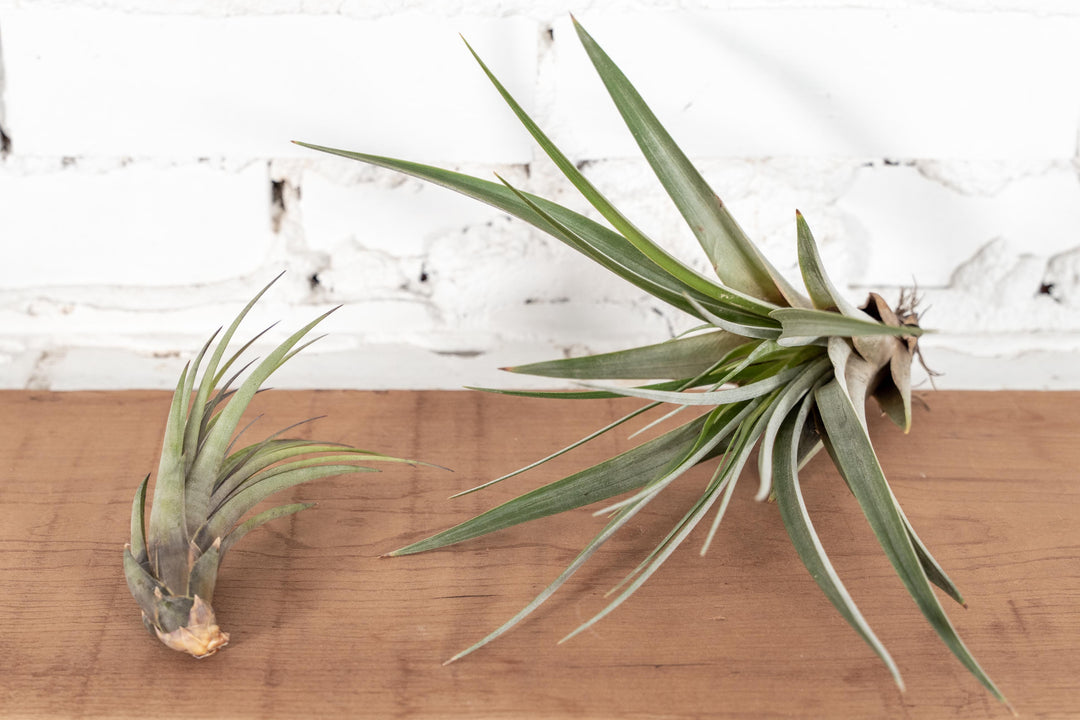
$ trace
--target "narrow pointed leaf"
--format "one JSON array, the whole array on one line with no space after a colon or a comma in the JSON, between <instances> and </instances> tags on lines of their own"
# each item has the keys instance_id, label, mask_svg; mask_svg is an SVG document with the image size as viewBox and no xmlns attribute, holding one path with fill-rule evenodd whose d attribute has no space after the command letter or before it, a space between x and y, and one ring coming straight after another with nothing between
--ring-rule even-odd
<instances>
[{"instance_id":1,"label":"narrow pointed leaf","mask_svg":"<svg viewBox=\"0 0 1080 720\"><path fill-rule=\"evenodd\" d=\"M896 507L902 518L908 535L912 543L920 562L930 581L941 589L955 601L966 608L967 606L958 588L926 547L917 534L902 509L897 502Z\"/></svg>"},{"instance_id":2,"label":"narrow pointed leaf","mask_svg":"<svg viewBox=\"0 0 1080 720\"><path fill-rule=\"evenodd\" d=\"M188 470L194 461L203 423L203 412L214 386L219 382L219 363L236 330L255 304L284 273L280 274L264 286L246 305L234 319L218 343L204 372L195 401L192 406L192 415L185 432L184 449L188 459ZM231 359L226 368L232 363Z\"/></svg>"},{"instance_id":3,"label":"narrow pointed leaf","mask_svg":"<svg viewBox=\"0 0 1080 720\"><path fill-rule=\"evenodd\" d=\"M767 339L772 340L780 337L781 331L776 323L760 322L739 322L719 316L705 308L693 298L687 297L687 301L691 304L701 317L715 326L732 334L746 338Z\"/></svg>"},{"instance_id":4,"label":"narrow pointed leaf","mask_svg":"<svg viewBox=\"0 0 1080 720\"><path fill-rule=\"evenodd\" d=\"M903 337L918 336L924 332L921 328L910 326L895 327L883 324L871 319L860 319L846 316L836 312L799 308L783 308L772 312L770 316L782 324L782 333L777 341L781 345L801 344L800 341L831 337L887 336Z\"/></svg>"},{"instance_id":5,"label":"narrow pointed leaf","mask_svg":"<svg viewBox=\"0 0 1080 720\"><path fill-rule=\"evenodd\" d=\"M731 444L723 442L734 436L739 438L739 432L744 431L761 405L757 400L714 408L705 418L706 422L696 441L677 465L668 471L665 475L646 485L635 494L611 504L595 512L594 515L606 515L638 502L649 496L654 496L658 494L692 467L730 449Z\"/></svg>"},{"instance_id":6,"label":"narrow pointed leaf","mask_svg":"<svg viewBox=\"0 0 1080 720\"><path fill-rule=\"evenodd\" d=\"M651 403L635 410L592 433L549 455L511 472L464 491L458 492L451 496L452 499L482 490L505 480L526 472L550 461L575 449L604 434L638 416L658 406L660 403Z\"/></svg>"},{"instance_id":7,"label":"narrow pointed leaf","mask_svg":"<svg viewBox=\"0 0 1080 720\"><path fill-rule=\"evenodd\" d=\"M276 507L262 512L254 516L240 524L222 539L221 551L222 555L251 531L270 521L296 513L314 507L316 503L294 503Z\"/></svg>"},{"instance_id":8,"label":"narrow pointed leaf","mask_svg":"<svg viewBox=\"0 0 1080 720\"><path fill-rule=\"evenodd\" d=\"M575 19L575 29L585 49L620 113L652 168L688 224L712 263L722 283L731 288L779 305L794 305L809 304L783 278L756 249L712 189L671 137L623 73Z\"/></svg>"},{"instance_id":9,"label":"narrow pointed leaf","mask_svg":"<svg viewBox=\"0 0 1080 720\"><path fill-rule=\"evenodd\" d=\"M138 488L133 501L131 517L130 550L137 562L142 563L147 561L148 557L145 530L145 504L147 487L150 476L148 473Z\"/></svg>"},{"instance_id":10,"label":"narrow pointed leaf","mask_svg":"<svg viewBox=\"0 0 1080 720\"><path fill-rule=\"evenodd\" d=\"M216 584L218 570L222 554L221 545L222 545L220 536L210 546L206 551L201 554L192 566L189 582L189 596L194 597L199 597L208 604L212 604L214 591Z\"/></svg>"},{"instance_id":11,"label":"narrow pointed leaf","mask_svg":"<svg viewBox=\"0 0 1080 720\"><path fill-rule=\"evenodd\" d=\"M124 552L123 564L126 581L131 592L141 607L153 607L155 589L163 588L162 584L153 577L142 563L138 562L132 554L130 547L125 547Z\"/></svg>"},{"instance_id":12,"label":"narrow pointed leaf","mask_svg":"<svg viewBox=\"0 0 1080 720\"><path fill-rule=\"evenodd\" d=\"M905 354L901 353L893 357L890 362L890 377L875 390L874 395L882 409L889 417L897 425L907 434L910 430L912 418L911 399L911 369L912 353Z\"/></svg>"},{"instance_id":13,"label":"narrow pointed leaf","mask_svg":"<svg viewBox=\"0 0 1080 720\"><path fill-rule=\"evenodd\" d=\"M187 511L185 516L191 532L202 523L208 513L211 493L217 478L233 433L249 403L269 376L284 362L284 358L295 345L334 310L330 310L315 319L289 337L274 350L253 370L217 417L217 421L200 448L199 457L191 469L187 485Z\"/></svg>"},{"instance_id":14,"label":"narrow pointed leaf","mask_svg":"<svg viewBox=\"0 0 1080 720\"><path fill-rule=\"evenodd\" d=\"M623 396L618 393L603 391L544 391L540 390L534 391L499 389L466 386L466 389L516 397L566 399L609 399ZM641 386L646 389L655 390L678 391L684 387L684 380L669 380Z\"/></svg>"},{"instance_id":15,"label":"narrow pointed leaf","mask_svg":"<svg viewBox=\"0 0 1080 720\"><path fill-rule=\"evenodd\" d=\"M673 530L653 553L647 565L639 570L622 592L601 611L563 638L560 643L567 641L591 627L614 610L633 595L664 563L707 514L725 487L721 484L711 484L705 493L696 501L692 510ZM743 440L730 467L729 483L733 483L741 471L758 437L764 428L763 417L760 413L749 414L746 423L741 425L740 430L746 430ZM722 514L731 493L726 492L719 518ZM641 498L640 502L646 502L658 494L654 493ZM760 410L764 404L756 406L748 405L747 410ZM670 483L670 478L666 478L657 485ZM726 414L721 409L717 417ZM746 417L740 413L739 418Z\"/></svg>"},{"instance_id":16,"label":"narrow pointed leaf","mask_svg":"<svg viewBox=\"0 0 1080 720\"><path fill-rule=\"evenodd\" d=\"M826 446L836 465L854 494L887 556L925 617L947 646L960 661L997 699L1007 703L1004 697L977 662L957 634L936 597L910 538L907 528L879 464L866 432L847 394L837 381L833 380L814 394L825 429Z\"/></svg>"},{"instance_id":17,"label":"narrow pointed leaf","mask_svg":"<svg viewBox=\"0 0 1080 720\"><path fill-rule=\"evenodd\" d=\"M714 283L679 261L657 245L642 232L606 199L584 176L570 159L566 157L521 107L470 46L466 43L474 57L490 80L518 118L549 157L592 206L634 247L670 275L689 287L702 292L708 296L727 295L731 292L726 288L720 288ZM743 298L759 305L758 297Z\"/></svg>"},{"instance_id":18,"label":"narrow pointed leaf","mask_svg":"<svg viewBox=\"0 0 1080 720\"><path fill-rule=\"evenodd\" d=\"M187 538L185 522L185 478L183 453L185 420L187 400L183 395L189 368L185 366L173 396L163 442L158 472L156 477L149 521L147 528L147 550L157 578L173 591L183 593L187 580L186 555Z\"/></svg>"},{"instance_id":19,"label":"narrow pointed leaf","mask_svg":"<svg viewBox=\"0 0 1080 720\"><path fill-rule=\"evenodd\" d=\"M534 611L574 575L595 552L616 532L620 529L638 512L646 506L644 502L621 512L581 551L561 574L535 598L513 617L481 640L468 648L456 654L443 664L449 664L475 651L501 636L518 624Z\"/></svg>"},{"instance_id":20,"label":"narrow pointed leaf","mask_svg":"<svg viewBox=\"0 0 1080 720\"><path fill-rule=\"evenodd\" d=\"M617 233L582 215L550 201L528 194L529 199L546 213L574 231L574 236L554 235L558 239L639 288L674 307L696 316L683 297L688 288L663 271ZM546 232L552 232L552 225L518 197L514 191L502 184L418 163L298 142L301 146L403 173L461 193L509 213ZM700 300L707 306L715 300L702 296Z\"/></svg>"},{"instance_id":21,"label":"narrow pointed leaf","mask_svg":"<svg viewBox=\"0 0 1080 720\"><path fill-rule=\"evenodd\" d=\"M428 538L394 551L390 555L413 554L447 546L528 521L576 508L639 488L664 476L678 466L695 444L704 424L704 418L700 418L596 465L517 497L467 521Z\"/></svg>"},{"instance_id":22,"label":"narrow pointed leaf","mask_svg":"<svg viewBox=\"0 0 1080 720\"><path fill-rule=\"evenodd\" d=\"M720 331L673 339L662 343L620 351L575 358L568 358L505 368L510 372L548 377L576 379L675 379L692 377L706 370L733 349L748 342L746 338Z\"/></svg>"},{"instance_id":23,"label":"narrow pointed leaf","mask_svg":"<svg viewBox=\"0 0 1080 720\"><path fill-rule=\"evenodd\" d=\"M811 231L802 213L796 210L798 257L803 279L815 308L822 310L836 310L845 316L860 319L871 319L868 315L851 304L836 288L827 274Z\"/></svg>"},{"instance_id":24,"label":"narrow pointed leaf","mask_svg":"<svg viewBox=\"0 0 1080 720\"><path fill-rule=\"evenodd\" d=\"M376 472L374 469L351 465L322 465L318 466L298 468L266 479L244 488L228 499L213 514L198 534L200 540L225 536L241 518L245 514L261 501L276 493L288 488L318 479L367 472Z\"/></svg>"},{"instance_id":25,"label":"narrow pointed leaf","mask_svg":"<svg viewBox=\"0 0 1080 720\"><path fill-rule=\"evenodd\" d=\"M885 663L900 689L904 690L904 684L895 662L870 627L852 599L828 558L814 527L804 502L798 477L798 453L799 443L814 396L808 396L798 412L788 415L780 428L773 450L773 486L781 517L798 555L814 580L841 615Z\"/></svg>"},{"instance_id":26,"label":"narrow pointed leaf","mask_svg":"<svg viewBox=\"0 0 1080 720\"><path fill-rule=\"evenodd\" d=\"M784 385L802 372L802 367L791 367L780 371L765 379L733 388L708 392L675 392L652 390L644 388L627 388L611 386L603 386L593 383L582 383L586 386L616 394L681 405L723 405L764 395Z\"/></svg>"},{"instance_id":27,"label":"narrow pointed leaf","mask_svg":"<svg viewBox=\"0 0 1080 720\"><path fill-rule=\"evenodd\" d=\"M318 464L369 462L398 462L410 464L408 461L335 444L322 444L299 441L294 445L286 445L254 454L247 462L233 473L229 480L218 485L211 496L211 507L217 507L228 497L249 484L256 482L288 470ZM282 461L302 456L310 456L298 461L276 465Z\"/></svg>"},{"instance_id":28,"label":"narrow pointed leaf","mask_svg":"<svg viewBox=\"0 0 1080 720\"><path fill-rule=\"evenodd\" d=\"M777 438L782 424L795 407L810 390L829 370L830 362L826 356L804 367L802 373L784 387L773 406L761 443L759 458L759 490L755 499L760 502L765 501L770 495L772 477L773 445Z\"/></svg>"},{"instance_id":29,"label":"narrow pointed leaf","mask_svg":"<svg viewBox=\"0 0 1080 720\"><path fill-rule=\"evenodd\" d=\"M775 306L735 292L719 286L711 286L704 289L710 293L704 292L700 283L692 284L681 277L677 277L668 273L674 281L682 286L681 294L685 297L693 295L700 298L699 305L708 304L712 309L713 313L727 320L732 326L753 325L762 318L766 318ZM567 237L579 246L587 245L588 241L562 222L535 203L530 196L515 188L500 177L499 179L546 223L540 228L556 237ZM647 256L650 261L654 258Z\"/></svg>"}]
</instances>

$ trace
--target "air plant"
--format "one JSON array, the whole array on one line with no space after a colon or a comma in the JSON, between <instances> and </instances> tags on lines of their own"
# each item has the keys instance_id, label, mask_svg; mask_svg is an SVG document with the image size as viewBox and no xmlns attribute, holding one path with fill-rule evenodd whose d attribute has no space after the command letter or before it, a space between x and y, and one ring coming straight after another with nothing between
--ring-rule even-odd
<instances>
[{"instance_id":1,"label":"air plant","mask_svg":"<svg viewBox=\"0 0 1080 720\"><path fill-rule=\"evenodd\" d=\"M144 626L168 647L200 658L210 656L229 642L229 635L220 629L212 605L219 566L227 551L250 531L270 521L310 508L312 502L281 505L243 519L259 502L284 489L320 478L375 471L361 462L411 462L339 444L281 437L300 422L253 444L236 449L239 422L252 399L271 374L316 339L300 343L332 310L316 318L276 347L234 388L234 383L254 361L228 375L241 356L266 330L224 360L226 350L239 324L268 288L268 284L249 302L223 334L210 355L197 390L194 383L202 361L221 330L216 331L181 373L170 407L148 523L144 520L148 475L136 491L131 514L131 539L124 551L124 569L129 589L141 609Z\"/></svg>"},{"instance_id":2,"label":"air plant","mask_svg":"<svg viewBox=\"0 0 1080 720\"><path fill-rule=\"evenodd\" d=\"M630 597L698 526L711 517L702 553L713 540L743 469L756 448L760 481L756 498L773 499L801 562L840 614L881 659L902 690L900 670L857 607L825 553L803 498L798 472L823 446L856 500L885 553L926 619L959 661L1000 701L1005 699L957 635L931 585L962 605L962 595L916 534L886 480L868 435L865 405L870 397L907 433L911 423L911 366L922 332L912 296L905 295L895 310L873 292L861 308L850 303L829 280L807 221L796 212L798 260L806 296L786 280L759 251L613 61L575 20L577 34L620 114L652 168L706 254L717 277L706 277L667 253L615 207L550 140L470 48L483 70L530 134L608 225L515 187L413 162L301 143L307 147L405 173L476 198L534 225L660 300L692 316L700 323L693 331L665 342L621 351L507 368L512 372L578 381L587 387L571 392L498 391L517 396L588 399L630 396L649 403L550 456L473 491L538 466L650 410L671 407L657 422L674 420L683 408L699 408L705 413L612 458L527 493L463 523L391 553L403 555L441 548L530 520L620 496L595 514L610 517L606 525L553 583L508 622L450 660L456 660L504 634L554 593L613 535L690 468L718 458L708 486L654 550L625 579L608 605L567 637L581 633ZM596 380L645 381L631 387Z\"/></svg>"}]
</instances>

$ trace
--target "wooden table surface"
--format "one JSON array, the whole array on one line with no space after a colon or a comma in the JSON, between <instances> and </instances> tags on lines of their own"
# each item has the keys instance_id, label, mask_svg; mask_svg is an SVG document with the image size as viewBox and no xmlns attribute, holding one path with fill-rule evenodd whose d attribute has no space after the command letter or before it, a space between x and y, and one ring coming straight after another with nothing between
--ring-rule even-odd
<instances>
[{"instance_id":1,"label":"wooden table surface","mask_svg":"<svg viewBox=\"0 0 1080 720\"><path fill-rule=\"evenodd\" d=\"M319 507L249 534L226 558L214 602L232 644L202 662L167 650L145 632L120 570L132 494L144 475L155 468L170 395L157 392L11 392L0 396L0 717L394 717L531 718L852 717L973 718L1010 717L944 648L907 595L825 455L817 457L802 475L805 494L825 546L857 602L900 666L908 691L899 693L885 668L831 607L799 562L773 505L753 502L756 478L744 477L709 555L699 556L703 526L631 600L588 632L561 646L556 641L604 606L603 595L653 546L699 492L709 472L698 467L641 514L531 619L494 644L448 667L440 663L512 615L558 574L601 525L588 509L538 521L439 552L388 560L378 556L528 489L633 445L625 432L614 433L547 467L451 502L448 495L525 464L602 425L635 402L526 400L468 392L273 391L253 403L268 431L309 416L329 414L306 434L445 464L456 472L393 466L381 474L324 480L284 493L291 499L317 500ZM871 428L882 463L913 525L965 594L970 607L945 606L972 651L1025 719L1080 716L1080 393L924 393L908 437L878 417Z\"/></svg>"}]
</instances>

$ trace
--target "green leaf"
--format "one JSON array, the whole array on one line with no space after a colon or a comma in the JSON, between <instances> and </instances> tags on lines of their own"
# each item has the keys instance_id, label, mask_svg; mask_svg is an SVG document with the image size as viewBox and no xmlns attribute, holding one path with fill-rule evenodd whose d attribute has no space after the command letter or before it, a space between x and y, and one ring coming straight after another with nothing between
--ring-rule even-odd
<instances>
[{"instance_id":1,"label":"green leaf","mask_svg":"<svg viewBox=\"0 0 1080 720\"><path fill-rule=\"evenodd\" d=\"M734 449L734 460L724 468L723 479L719 482L712 482L692 508L649 556L647 563L639 566L624 583L626 588L602 610L562 639L560 643L565 642L588 629L623 603L654 574L702 520L723 491L723 498L714 527L718 525L730 500L734 485L763 427L761 410L767 402L747 404L706 442L703 434L696 455L684 461L684 466L689 467L707 457L706 451L736 430L737 441L728 445L729 452ZM676 473L655 483L653 491L645 495L645 490L629 502L644 503L657 496L661 490L672 482ZM709 417L720 418L729 416L735 408L718 408Z\"/></svg>"},{"instance_id":2,"label":"green leaf","mask_svg":"<svg viewBox=\"0 0 1080 720\"><path fill-rule=\"evenodd\" d=\"M966 608L967 606L960 592L953 582L929 551L916 533L902 509L897 502L896 507L904 521L905 529L912 543L920 562L930 581L941 589L959 604Z\"/></svg>"},{"instance_id":3,"label":"green leaf","mask_svg":"<svg viewBox=\"0 0 1080 720\"><path fill-rule=\"evenodd\" d=\"M511 472L466 490L453 494L451 499L473 493L528 471L575 449L640 415L658 406L660 403L650 403L626 415L543 458Z\"/></svg>"},{"instance_id":4,"label":"green leaf","mask_svg":"<svg viewBox=\"0 0 1080 720\"><path fill-rule=\"evenodd\" d=\"M245 514L261 501L282 490L318 479L365 472L377 472L373 469L354 465L320 465L313 467L301 467L270 476L244 488L225 500L214 512L197 534L197 540L204 541L208 538L216 538L226 535L240 519Z\"/></svg>"},{"instance_id":5,"label":"green leaf","mask_svg":"<svg viewBox=\"0 0 1080 720\"><path fill-rule=\"evenodd\" d=\"M748 338L773 340L779 337L781 332L780 328L773 324L758 322L751 323L745 322L737 322L717 315L700 305L695 299L687 297L687 300L700 315L704 319L713 325L732 334Z\"/></svg>"},{"instance_id":6,"label":"green leaf","mask_svg":"<svg viewBox=\"0 0 1080 720\"><path fill-rule=\"evenodd\" d=\"M255 452L223 482L217 483L211 497L210 506L215 509L228 497L248 485L289 469L317 464L362 462L399 462L412 464L412 462L338 444L326 444L300 440L290 441L281 441L261 447ZM278 462L301 456L311 456L299 462L289 463L270 468Z\"/></svg>"},{"instance_id":7,"label":"green leaf","mask_svg":"<svg viewBox=\"0 0 1080 720\"><path fill-rule=\"evenodd\" d=\"M316 503L294 503L275 507L260 513L240 524L222 539L221 548L222 555L251 531L270 521L296 513L314 507Z\"/></svg>"},{"instance_id":8,"label":"green leaf","mask_svg":"<svg viewBox=\"0 0 1080 720\"><path fill-rule=\"evenodd\" d=\"M466 43L468 49L511 109L548 156L594 208L632 245L659 267L688 287L698 290L707 296L724 298L730 295L731 291L702 276L673 257L651 240L610 203L584 176L577 168L555 145L523 109L483 62L474 50ZM761 314L766 314L771 307L763 306L757 297L743 295L742 300L761 308Z\"/></svg>"},{"instance_id":9,"label":"green leaf","mask_svg":"<svg viewBox=\"0 0 1080 720\"><path fill-rule=\"evenodd\" d=\"M614 352L528 364L504 369L510 372L556 378L585 379L674 379L692 377L709 368L733 349L748 342L745 338L721 331L677 338L661 343Z\"/></svg>"},{"instance_id":10,"label":"green leaf","mask_svg":"<svg viewBox=\"0 0 1080 720\"><path fill-rule=\"evenodd\" d=\"M822 310L836 310L846 316L861 319L869 319L868 315L848 302L832 283L826 271L811 231L801 212L796 211L798 258L803 279L815 308Z\"/></svg>"},{"instance_id":11,"label":"green leaf","mask_svg":"<svg viewBox=\"0 0 1080 720\"><path fill-rule=\"evenodd\" d=\"M208 604L212 604L219 565L222 555L220 536L198 558L194 563L190 573L188 591L187 595L192 598L198 596Z\"/></svg>"},{"instance_id":12,"label":"green leaf","mask_svg":"<svg viewBox=\"0 0 1080 720\"><path fill-rule=\"evenodd\" d=\"M564 391L560 390L548 391L533 391L486 388L465 385L465 389L516 397L559 399L609 399L621 397L621 394L603 391ZM667 380L642 386L644 388L654 390L679 390L685 388L685 380Z\"/></svg>"},{"instance_id":13,"label":"green leaf","mask_svg":"<svg viewBox=\"0 0 1080 720\"><path fill-rule=\"evenodd\" d=\"M195 460L203 428L204 412L208 411L207 404L214 389L220 380L219 372L224 373L238 355L236 355L219 371L218 365L227 347L240 324L255 304L284 273L282 272L262 288L247 304L234 319L217 345L204 372L195 401L192 405L191 414L185 431L184 450L186 461L185 471L189 471ZM196 369L206 349L205 346L196 361ZM208 342L212 342L215 333ZM193 369L192 378L195 374Z\"/></svg>"},{"instance_id":14,"label":"green leaf","mask_svg":"<svg viewBox=\"0 0 1080 720\"><path fill-rule=\"evenodd\" d=\"M655 486L655 491L637 495L620 508L608 524L582 551L557 579L516 615L482 640L451 658L448 662L452 662L474 651L503 634L531 613L574 574L600 546L659 494L659 490L677 477L686 469L701 461L728 433L726 429L714 429L710 438L702 437L710 431L706 427L693 442L693 448L682 452L682 461L658 475L647 484ZM684 429L700 421L688 424ZM402 554L411 547L398 552Z\"/></svg>"},{"instance_id":15,"label":"green leaf","mask_svg":"<svg viewBox=\"0 0 1080 720\"><path fill-rule=\"evenodd\" d=\"M602 610L562 639L559 644L566 642L589 628L613 611L624 602L652 576L697 525L714 503L723 488L720 487L702 497L695 505L694 511L679 525L674 533L669 535L653 554L649 563L636 574L623 591ZM633 509L651 500L657 494L644 496L636 505L628 506Z\"/></svg>"},{"instance_id":16,"label":"green leaf","mask_svg":"<svg viewBox=\"0 0 1080 720\"><path fill-rule=\"evenodd\" d=\"M365 453L351 453L346 449L333 454L321 454L309 457L304 452L304 457L268 467L264 467L241 483L231 493L222 493L222 498L219 504L224 504L232 497L249 487L295 470L322 465L333 465L350 466L360 462L373 461L393 461L397 459L380 456L372 456ZM363 471L378 472L372 468L356 466L358 470ZM300 453L282 453L282 459L290 456L294 457Z\"/></svg>"},{"instance_id":17,"label":"green leaf","mask_svg":"<svg viewBox=\"0 0 1080 720\"><path fill-rule=\"evenodd\" d=\"M763 304L753 298L736 294L725 288L714 286L715 290L713 294L717 296L710 302L715 314L725 319L732 327L751 326L762 317L766 317L775 306ZM499 179L529 207L540 216L546 225L543 229L553 236L568 238L578 245L586 245L587 241L538 205L527 195L512 186L500 177ZM703 298L707 297L700 288L685 282L681 279L672 275L675 280L683 285L682 296L687 297L692 292ZM697 307L701 306L700 300Z\"/></svg>"},{"instance_id":18,"label":"green leaf","mask_svg":"<svg viewBox=\"0 0 1080 720\"><path fill-rule=\"evenodd\" d=\"M784 385L803 371L803 367L797 366L783 369L764 379L733 388L708 392L672 392L629 387L603 386L593 383L581 383L586 386L616 394L681 405L720 405L732 403L764 395Z\"/></svg>"},{"instance_id":19,"label":"green leaf","mask_svg":"<svg viewBox=\"0 0 1080 720\"><path fill-rule=\"evenodd\" d=\"M465 389L507 396L529 398L573 400L608 399L619 397L617 394L609 392L591 391L536 391L514 390L465 386Z\"/></svg>"},{"instance_id":20,"label":"green leaf","mask_svg":"<svg viewBox=\"0 0 1080 720\"><path fill-rule=\"evenodd\" d=\"M133 556L130 547L124 547L123 565L126 581L130 591L137 602L144 610L154 607L155 589L166 590L162 584L151 575L144 565Z\"/></svg>"},{"instance_id":21,"label":"green leaf","mask_svg":"<svg viewBox=\"0 0 1080 720\"><path fill-rule=\"evenodd\" d=\"M596 515L606 515L637 502L648 496L654 496L666 488L686 471L694 466L730 449L730 443L722 446L721 443L734 435L737 440L745 431L748 424L753 424L762 401L755 399L745 402L717 407L705 416L706 422L696 441L679 464L663 476L646 485L634 495L620 500L597 511Z\"/></svg>"},{"instance_id":22,"label":"green leaf","mask_svg":"<svg viewBox=\"0 0 1080 720\"><path fill-rule=\"evenodd\" d=\"M185 481L183 452L185 419L187 399L183 394L190 366L185 365L173 396L165 431L158 472L156 477L149 521L146 534L148 555L156 576L173 592L182 594L187 582L187 536L184 522L185 512Z\"/></svg>"},{"instance_id":23,"label":"green leaf","mask_svg":"<svg viewBox=\"0 0 1080 720\"><path fill-rule=\"evenodd\" d=\"M912 418L911 401L911 380L910 382L912 353L905 354L901 352L894 355L890 361L890 376L876 388L873 393L882 409L889 417L897 425L907 434L910 430Z\"/></svg>"},{"instance_id":24,"label":"green leaf","mask_svg":"<svg viewBox=\"0 0 1080 720\"><path fill-rule=\"evenodd\" d=\"M964 666L999 700L1008 704L1004 697L976 661L959 637L936 597L911 540L904 520L879 464L868 436L849 397L835 378L816 392L815 397L825 430L825 446L860 505L873 531L898 574L929 623Z\"/></svg>"},{"instance_id":25,"label":"green leaf","mask_svg":"<svg viewBox=\"0 0 1080 720\"><path fill-rule=\"evenodd\" d=\"M284 361L289 351L317 325L338 308L334 308L315 319L289 337L270 353L249 375L217 416L217 420L201 444L198 457L189 474L187 492L186 522L191 534L206 521L209 510L211 493L218 477L232 436L246 408L260 387Z\"/></svg>"},{"instance_id":26,"label":"green leaf","mask_svg":"<svg viewBox=\"0 0 1080 720\"><path fill-rule=\"evenodd\" d=\"M444 665L449 664L473 652L501 636L514 627L534 611L553 594L613 535L646 505L647 501L622 511L582 550L562 573L554 581L513 617L481 640L447 660Z\"/></svg>"},{"instance_id":27,"label":"green leaf","mask_svg":"<svg viewBox=\"0 0 1080 720\"><path fill-rule=\"evenodd\" d=\"M598 464L515 498L467 521L430 537L394 551L390 555L406 555L436 549L477 537L531 520L555 514L606 499L643 486L665 476L678 466L695 444L705 422L702 417Z\"/></svg>"},{"instance_id":28,"label":"green leaf","mask_svg":"<svg viewBox=\"0 0 1080 720\"><path fill-rule=\"evenodd\" d=\"M771 491L772 475L773 445L776 440L782 424L789 414L818 381L831 370L829 357L823 357L805 366L800 374L782 389L777 399L772 405L769 419L762 437L759 455L759 490L755 499L760 502L767 500Z\"/></svg>"},{"instance_id":29,"label":"green leaf","mask_svg":"<svg viewBox=\"0 0 1080 720\"><path fill-rule=\"evenodd\" d=\"M889 326L872 319L862 319L846 316L837 312L800 308L785 308L773 311L770 316L782 324L782 333L776 342L783 346L801 345L819 338L836 337L887 336L903 337L919 336L925 331L915 326Z\"/></svg>"},{"instance_id":30,"label":"green leaf","mask_svg":"<svg viewBox=\"0 0 1080 720\"><path fill-rule=\"evenodd\" d=\"M577 34L621 115L658 178L676 205L712 263L722 283L729 287L778 305L797 305L808 304L761 255L696 168L691 163L622 72L578 22L573 20Z\"/></svg>"},{"instance_id":31,"label":"green leaf","mask_svg":"<svg viewBox=\"0 0 1080 720\"><path fill-rule=\"evenodd\" d=\"M145 502L147 486L150 476L149 473L144 479L137 490L133 502L131 516L130 548L133 556L137 562L142 563L146 562L148 558L145 530Z\"/></svg>"},{"instance_id":32,"label":"green leaf","mask_svg":"<svg viewBox=\"0 0 1080 720\"><path fill-rule=\"evenodd\" d=\"M578 213L534 195L527 195L531 203L562 225L574 231L572 237L557 233L553 236L649 294L691 315L697 316L682 294L692 289L671 277L614 231ZM548 233L558 230L512 190L501 183L492 182L430 166L402 160L342 150L300 142L295 142L300 146L400 172L455 191L478 200L517 217ZM695 293L689 293L706 306L719 311L715 299Z\"/></svg>"},{"instance_id":33,"label":"green leaf","mask_svg":"<svg viewBox=\"0 0 1080 720\"><path fill-rule=\"evenodd\" d=\"M772 451L773 461L773 487L781 517L798 555L814 580L841 615L885 663L900 689L904 690L904 684L895 662L869 626L834 569L815 530L804 501L798 477L798 458L800 441L813 401L813 395L807 395L798 412L787 415L779 429Z\"/></svg>"}]
</instances>

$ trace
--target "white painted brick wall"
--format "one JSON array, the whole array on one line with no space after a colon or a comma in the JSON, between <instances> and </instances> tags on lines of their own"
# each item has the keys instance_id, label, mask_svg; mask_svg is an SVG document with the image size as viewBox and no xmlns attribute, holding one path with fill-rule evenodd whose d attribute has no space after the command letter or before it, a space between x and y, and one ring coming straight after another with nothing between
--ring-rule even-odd
<instances>
[{"instance_id":1,"label":"white painted brick wall","mask_svg":"<svg viewBox=\"0 0 1080 720\"><path fill-rule=\"evenodd\" d=\"M291 145L292 138L421 160L490 178L495 171L520 186L584 209L488 85L456 35L463 33L538 120L632 218L675 253L704 269L703 258L617 118L576 40L566 11L571 8L622 66L768 255L795 279L794 209L807 214L835 279L857 300L873 289L891 296L916 281L931 307L925 323L940 330L921 343L942 388L1080 388L1080 34L1080 6L1069 0L766 0L590 0L572 7L554 0L491 3L347 0L0 0L0 249L0 388L170 388L185 359L263 283L284 268L288 275L254 313L252 330L283 318L271 341L327 307L345 305L325 326L331 334L273 379L276 387L416 388L530 384L528 377L500 375L498 366L663 340L688 325L685 318L517 221L447 191Z\"/></svg>"}]
</instances>

